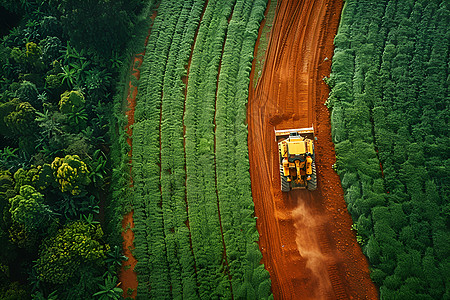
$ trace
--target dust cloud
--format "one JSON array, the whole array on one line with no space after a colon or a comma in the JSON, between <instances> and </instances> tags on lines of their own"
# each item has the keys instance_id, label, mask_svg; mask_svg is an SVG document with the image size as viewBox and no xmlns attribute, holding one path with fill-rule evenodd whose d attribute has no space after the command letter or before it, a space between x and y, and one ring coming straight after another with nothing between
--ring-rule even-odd
<instances>
[{"instance_id":1,"label":"dust cloud","mask_svg":"<svg viewBox=\"0 0 450 300\"><path fill-rule=\"evenodd\" d=\"M304 201L300 200L297 207L292 212L292 217L294 221L294 225L296 234L296 242L297 248L302 258L306 260L306 268L310 269L318 287L315 292L315 296L318 299L328 299L328 295L332 292L332 286L328 276L327 267L328 256L324 252L319 242L318 233L324 222L324 218L311 210L311 207L306 206Z\"/></svg>"}]
</instances>

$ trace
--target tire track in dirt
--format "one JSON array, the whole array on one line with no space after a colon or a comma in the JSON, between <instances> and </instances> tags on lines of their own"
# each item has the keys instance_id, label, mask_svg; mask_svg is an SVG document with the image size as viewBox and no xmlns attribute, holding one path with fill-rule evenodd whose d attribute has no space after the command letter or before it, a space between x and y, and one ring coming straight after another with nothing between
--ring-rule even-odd
<instances>
[{"instance_id":1,"label":"tire track in dirt","mask_svg":"<svg viewBox=\"0 0 450 300\"><path fill-rule=\"evenodd\" d=\"M256 90L250 89L248 109L250 170L257 225L260 236L259 244L263 255L263 261L271 276L273 293L276 299L377 299L377 291L370 279L367 261L362 252L351 229L352 221L347 211L339 178L330 166L335 162L334 149L330 136L329 112L323 104L328 96L329 90L322 80L330 71L333 52L333 40L339 23L342 1L324 0L312 0L294 1L280 1L265 61L264 69ZM314 124L317 138L316 147L316 160L318 172L318 190L311 192L304 190L296 190L289 193L281 193L277 144L275 142L274 129L309 127Z\"/></svg>"}]
</instances>

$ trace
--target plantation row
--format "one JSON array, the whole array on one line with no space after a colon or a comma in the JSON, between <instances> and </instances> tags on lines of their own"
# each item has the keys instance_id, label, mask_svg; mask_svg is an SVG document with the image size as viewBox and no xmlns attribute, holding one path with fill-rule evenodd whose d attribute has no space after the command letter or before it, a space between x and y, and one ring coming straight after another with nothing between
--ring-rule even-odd
<instances>
[{"instance_id":1,"label":"plantation row","mask_svg":"<svg viewBox=\"0 0 450 300\"><path fill-rule=\"evenodd\" d=\"M160 3L157 17L153 25L146 52L146 56L143 63L135 113L135 124L133 128L133 165L134 199L135 241L136 249L134 254L138 261L135 269L138 274L138 295L145 299L151 297L162 299L170 297L169 265L167 260L160 186L160 175L162 154L160 150L160 126L162 89L168 56L178 17L183 9L181 3L171 3L167 1Z\"/></svg>"},{"instance_id":2,"label":"plantation row","mask_svg":"<svg viewBox=\"0 0 450 300\"><path fill-rule=\"evenodd\" d=\"M138 298L175 299L203 299L208 298L264 299L271 296L269 273L259 263L262 257L257 244L258 236L253 212L247 156L247 135L245 125L245 110L252 57L260 21L263 17L266 1L193 1L161 1L153 24L141 70L132 139L132 200L127 203L134 211L135 255L138 261L135 269L138 275ZM113 185L125 181L125 168L115 173ZM127 196L127 190L115 189L115 195ZM126 146L122 141L121 150L124 158ZM186 71L191 57L188 77Z\"/></svg>"},{"instance_id":3,"label":"plantation row","mask_svg":"<svg viewBox=\"0 0 450 300\"><path fill-rule=\"evenodd\" d=\"M224 47L218 84L216 108L216 170L218 195L224 240L227 247L227 253L233 288L238 299L264 299L270 295L270 281L268 273L260 263L262 257L256 242L259 238L254 217L254 206L251 194L251 186L249 174L249 166L247 142L246 105L248 98L249 76L252 65L255 41L266 4L264 0L258 1L237 1L233 11L233 15L228 27L227 38ZM244 30L242 22L247 22Z\"/></svg>"},{"instance_id":4,"label":"plantation row","mask_svg":"<svg viewBox=\"0 0 450 300\"><path fill-rule=\"evenodd\" d=\"M185 141L187 178L186 182L189 217L193 250L196 257L197 279L200 284L199 293L201 298L206 298L210 295L215 298L221 295L227 299L231 298L231 289L230 282L227 276L228 270L224 255L224 245L222 239L220 219L217 202L215 172L214 139L214 123L217 76L228 23L227 19L231 13L234 4L229 1L209 1L204 13L198 32L193 51L189 74L186 98L186 109L184 123L186 127Z\"/></svg>"},{"instance_id":5,"label":"plantation row","mask_svg":"<svg viewBox=\"0 0 450 300\"><path fill-rule=\"evenodd\" d=\"M336 46L331 75L327 81L333 89L327 104L332 112L332 137L336 146L337 160L337 171L341 178L346 200L358 233L358 239L372 266L371 277L380 288L380 298L385 299L449 299L450 234L448 230L448 183L449 178L448 157L449 134L448 130L449 76L449 55L450 35L448 29L450 14L448 1L392 1L346 1L339 30L335 40Z\"/></svg>"}]
</instances>

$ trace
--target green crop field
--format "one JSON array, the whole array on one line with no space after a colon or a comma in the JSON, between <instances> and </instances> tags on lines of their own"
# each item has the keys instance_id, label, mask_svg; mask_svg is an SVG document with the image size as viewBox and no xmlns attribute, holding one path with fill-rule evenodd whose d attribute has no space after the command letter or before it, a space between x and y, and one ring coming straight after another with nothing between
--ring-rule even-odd
<instances>
[{"instance_id":1,"label":"green crop field","mask_svg":"<svg viewBox=\"0 0 450 300\"><path fill-rule=\"evenodd\" d=\"M333 59L332 74L327 81L332 89L327 105L331 108L332 138L336 146L337 160L337 171L341 178L349 211L352 215L360 244L371 264L373 281L379 286L381 299L445 299L449 298L450 236L448 219L449 203L449 128L448 124L450 97L449 73L450 17L448 1L346 1L335 43L336 47Z\"/></svg>"},{"instance_id":2,"label":"green crop field","mask_svg":"<svg viewBox=\"0 0 450 300\"><path fill-rule=\"evenodd\" d=\"M133 161L132 165L135 236L139 297L163 299L176 298L226 298L265 299L271 295L269 275L260 262L262 257L256 242L258 238L250 189L245 118L251 63L260 22L263 17L266 1L209 1L205 7L205 1L162 1L153 25L141 71L133 131ZM189 63L189 75L187 85L183 80L186 76Z\"/></svg>"}]
</instances>

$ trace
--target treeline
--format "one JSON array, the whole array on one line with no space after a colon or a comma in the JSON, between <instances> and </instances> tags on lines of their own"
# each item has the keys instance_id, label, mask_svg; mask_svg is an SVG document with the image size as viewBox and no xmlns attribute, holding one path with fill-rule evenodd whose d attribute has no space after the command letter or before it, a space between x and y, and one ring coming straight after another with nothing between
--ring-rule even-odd
<instances>
[{"instance_id":1,"label":"treeline","mask_svg":"<svg viewBox=\"0 0 450 300\"><path fill-rule=\"evenodd\" d=\"M117 272L124 257L121 252L121 241L116 238L118 234L105 227L104 210L110 181L111 167L109 156L110 137L108 129L112 98L122 65L124 46L134 31L134 25L143 6L143 1L63 1L40 0L0 1L3 12L19 17L18 24L0 39L0 240L4 246L0 252L0 299L87 299L98 298L105 294L119 297L121 291L117 284ZM105 31L107 27L118 32Z\"/></svg>"},{"instance_id":2,"label":"treeline","mask_svg":"<svg viewBox=\"0 0 450 300\"><path fill-rule=\"evenodd\" d=\"M381 299L445 299L450 297L449 290L450 237L448 213L449 205L449 146L448 118L450 98L449 91L449 55L450 35L448 29L450 22L449 2L445 1L346 1L335 43L331 78L326 79L332 89L327 104L331 111L332 137L336 147L337 159L336 169L341 178L348 207L353 219L358 239L371 264L373 281L379 286Z\"/></svg>"},{"instance_id":3,"label":"treeline","mask_svg":"<svg viewBox=\"0 0 450 300\"><path fill-rule=\"evenodd\" d=\"M134 210L136 256L138 263L135 269L138 274L138 298L168 299L177 298L200 299L220 298L231 299L265 299L271 296L269 274L260 263L262 257L257 244L258 237L251 195L248 166L245 112L253 50L267 1L191 1L161 1L152 28L141 71L132 140L132 163L133 199L130 207Z\"/></svg>"}]
</instances>

